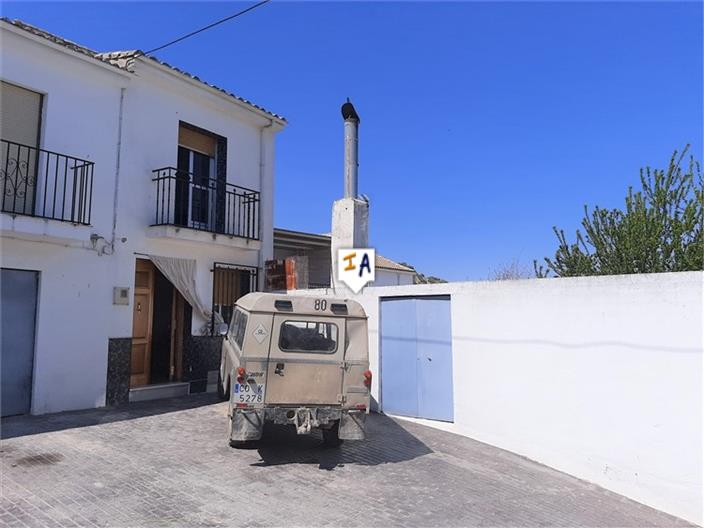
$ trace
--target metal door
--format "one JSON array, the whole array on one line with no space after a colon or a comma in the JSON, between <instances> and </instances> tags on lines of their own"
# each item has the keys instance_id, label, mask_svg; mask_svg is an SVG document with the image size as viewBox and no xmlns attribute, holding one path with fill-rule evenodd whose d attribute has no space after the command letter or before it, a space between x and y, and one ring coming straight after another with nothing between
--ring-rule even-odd
<instances>
[{"instance_id":1,"label":"metal door","mask_svg":"<svg viewBox=\"0 0 704 528\"><path fill-rule=\"evenodd\" d=\"M267 374L266 403L287 404L339 404L342 388L345 339L345 327L344 320L292 314L274 316Z\"/></svg>"},{"instance_id":2,"label":"metal door","mask_svg":"<svg viewBox=\"0 0 704 528\"><path fill-rule=\"evenodd\" d=\"M418 370L419 412L418 416L424 418L447 421L453 421L453 398L451 324L450 303L449 298L417 298L416 303L416 335Z\"/></svg>"},{"instance_id":3,"label":"metal door","mask_svg":"<svg viewBox=\"0 0 704 528\"><path fill-rule=\"evenodd\" d=\"M418 390L416 328L416 312L415 299L395 299L393 300L383 300L381 304L381 402L384 412L406 416L418 417Z\"/></svg>"},{"instance_id":4,"label":"metal door","mask_svg":"<svg viewBox=\"0 0 704 528\"><path fill-rule=\"evenodd\" d=\"M1 353L1 416L24 414L30 412L32 385L35 339L35 324L37 300L38 272L21 270L2 269L0 284L0 325L1 337L0 341Z\"/></svg>"},{"instance_id":5,"label":"metal door","mask_svg":"<svg viewBox=\"0 0 704 528\"><path fill-rule=\"evenodd\" d=\"M447 421L453 421L453 395L450 297L420 297L413 298L383 299L381 305L381 403L383 411L391 414Z\"/></svg>"}]
</instances>

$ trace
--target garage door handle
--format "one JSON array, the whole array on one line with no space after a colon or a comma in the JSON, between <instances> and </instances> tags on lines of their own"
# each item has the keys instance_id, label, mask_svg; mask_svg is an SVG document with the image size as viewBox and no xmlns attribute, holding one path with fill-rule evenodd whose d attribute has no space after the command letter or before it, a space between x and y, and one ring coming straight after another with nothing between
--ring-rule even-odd
<instances>
[{"instance_id":1,"label":"garage door handle","mask_svg":"<svg viewBox=\"0 0 704 528\"><path fill-rule=\"evenodd\" d=\"M284 375L283 372L285 366L284 363L277 363L276 366L275 370L275 374L281 375L282 376Z\"/></svg>"}]
</instances>

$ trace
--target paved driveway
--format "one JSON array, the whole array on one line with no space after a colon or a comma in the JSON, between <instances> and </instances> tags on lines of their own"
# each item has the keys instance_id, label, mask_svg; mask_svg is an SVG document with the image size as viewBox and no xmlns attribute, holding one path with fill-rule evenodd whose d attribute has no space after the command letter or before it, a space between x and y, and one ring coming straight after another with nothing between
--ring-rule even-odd
<instances>
[{"instance_id":1,"label":"paved driveway","mask_svg":"<svg viewBox=\"0 0 704 528\"><path fill-rule=\"evenodd\" d=\"M11 526L317 526L324 525L347 526L681 526L687 523L513 454L456 435L378 415L370 416L368 442L348 442L338 449L321 447L320 436L299 437L279 428L267 431L267 438L251 449L234 450L226 442L226 404L216 403L209 394L180 399L134 404L126 408L95 410L42 417L10 418L2 422L2 495L0 499L0 525Z\"/></svg>"}]
</instances>

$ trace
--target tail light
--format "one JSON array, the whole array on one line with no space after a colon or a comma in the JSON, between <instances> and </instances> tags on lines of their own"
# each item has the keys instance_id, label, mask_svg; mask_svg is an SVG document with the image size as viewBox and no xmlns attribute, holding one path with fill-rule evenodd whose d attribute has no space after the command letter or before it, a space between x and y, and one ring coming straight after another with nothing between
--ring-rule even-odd
<instances>
[{"instance_id":1,"label":"tail light","mask_svg":"<svg viewBox=\"0 0 704 528\"><path fill-rule=\"evenodd\" d=\"M363 374L364 378L364 385L368 387L371 386L372 380L372 373L370 370L366 370Z\"/></svg>"},{"instance_id":2,"label":"tail light","mask_svg":"<svg viewBox=\"0 0 704 528\"><path fill-rule=\"evenodd\" d=\"M241 384L242 383L244 383L245 379L246 369L243 367L238 367L237 370L237 382Z\"/></svg>"}]
</instances>

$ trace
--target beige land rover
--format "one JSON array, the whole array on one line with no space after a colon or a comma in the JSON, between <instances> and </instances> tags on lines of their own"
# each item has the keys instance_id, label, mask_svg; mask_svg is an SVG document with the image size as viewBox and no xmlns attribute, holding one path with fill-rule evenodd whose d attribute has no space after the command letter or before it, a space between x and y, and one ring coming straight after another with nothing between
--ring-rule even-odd
<instances>
[{"instance_id":1,"label":"beige land rover","mask_svg":"<svg viewBox=\"0 0 704 528\"><path fill-rule=\"evenodd\" d=\"M230 445L236 446L244 442L261 438L265 422L293 425L299 434L308 434L315 428L321 428L325 444L338 445L343 440L365 439L365 418L369 411L371 378L368 356L367 317L360 303L350 300L336 300L303 296L250 293L238 300L230 324L219 325L219 333L224 336L218 387L221 398L229 399Z\"/></svg>"}]
</instances>

